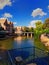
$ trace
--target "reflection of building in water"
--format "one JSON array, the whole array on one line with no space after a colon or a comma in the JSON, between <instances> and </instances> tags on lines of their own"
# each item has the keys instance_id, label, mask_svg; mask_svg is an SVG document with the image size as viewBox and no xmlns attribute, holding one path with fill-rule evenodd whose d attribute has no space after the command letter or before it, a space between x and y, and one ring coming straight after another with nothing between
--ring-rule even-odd
<instances>
[{"instance_id":1,"label":"reflection of building in water","mask_svg":"<svg viewBox=\"0 0 49 65\"><path fill-rule=\"evenodd\" d=\"M22 37L20 36L17 37L13 39L19 43L21 43L22 39Z\"/></svg>"},{"instance_id":2,"label":"reflection of building in water","mask_svg":"<svg viewBox=\"0 0 49 65\"><path fill-rule=\"evenodd\" d=\"M10 31L8 32L12 33L14 28L13 23L8 21L7 19L3 18L1 18L0 21L1 26L5 29L3 30Z\"/></svg>"}]
</instances>

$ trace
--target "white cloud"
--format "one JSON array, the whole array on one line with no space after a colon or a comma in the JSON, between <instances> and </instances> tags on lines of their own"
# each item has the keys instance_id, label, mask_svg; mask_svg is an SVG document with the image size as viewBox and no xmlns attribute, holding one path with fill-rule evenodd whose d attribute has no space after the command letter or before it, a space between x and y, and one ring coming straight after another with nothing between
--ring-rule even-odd
<instances>
[{"instance_id":1,"label":"white cloud","mask_svg":"<svg viewBox=\"0 0 49 65\"><path fill-rule=\"evenodd\" d=\"M33 10L32 15L34 17L39 16L43 16L48 14L44 12L41 8L36 8L38 9Z\"/></svg>"},{"instance_id":2,"label":"white cloud","mask_svg":"<svg viewBox=\"0 0 49 65\"><path fill-rule=\"evenodd\" d=\"M17 25L17 22L13 22L14 25Z\"/></svg>"},{"instance_id":3,"label":"white cloud","mask_svg":"<svg viewBox=\"0 0 49 65\"><path fill-rule=\"evenodd\" d=\"M9 13L4 13L2 16L5 18L12 18L13 16Z\"/></svg>"},{"instance_id":4,"label":"white cloud","mask_svg":"<svg viewBox=\"0 0 49 65\"><path fill-rule=\"evenodd\" d=\"M6 6L11 6L12 4L11 0L0 0L0 9L2 9Z\"/></svg>"},{"instance_id":5,"label":"white cloud","mask_svg":"<svg viewBox=\"0 0 49 65\"><path fill-rule=\"evenodd\" d=\"M48 4L48 8L49 10L49 6Z\"/></svg>"},{"instance_id":6,"label":"white cloud","mask_svg":"<svg viewBox=\"0 0 49 65\"><path fill-rule=\"evenodd\" d=\"M49 13L49 4L47 7Z\"/></svg>"},{"instance_id":7,"label":"white cloud","mask_svg":"<svg viewBox=\"0 0 49 65\"><path fill-rule=\"evenodd\" d=\"M29 27L34 27L35 29L36 25L34 24L38 21L42 21L40 20L32 20L29 25Z\"/></svg>"},{"instance_id":8,"label":"white cloud","mask_svg":"<svg viewBox=\"0 0 49 65\"><path fill-rule=\"evenodd\" d=\"M49 4L47 8L48 10L49 13Z\"/></svg>"}]
</instances>

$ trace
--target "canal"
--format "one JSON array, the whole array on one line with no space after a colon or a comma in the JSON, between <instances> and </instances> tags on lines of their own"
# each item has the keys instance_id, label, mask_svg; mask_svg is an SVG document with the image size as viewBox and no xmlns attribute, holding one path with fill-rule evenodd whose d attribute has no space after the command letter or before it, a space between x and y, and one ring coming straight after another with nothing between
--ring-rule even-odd
<instances>
[{"instance_id":1,"label":"canal","mask_svg":"<svg viewBox=\"0 0 49 65\"><path fill-rule=\"evenodd\" d=\"M0 65L18 65L20 63L20 65L25 65L32 62L32 63L36 63L37 65L48 65L48 61L49 61L48 57L49 57L49 55L48 55L49 53L47 51L48 51L47 48L39 40L34 40L34 38L26 38L26 37L20 37L20 36L19 37L15 37L15 38L9 38L9 39L0 40ZM20 61L22 62L20 63ZM21 59L19 60L19 59ZM46 59L46 60L45 60ZM22 60L22 61L21 60ZM19 62L18 61L19 61ZM17 63L18 63L18 64Z\"/></svg>"}]
</instances>

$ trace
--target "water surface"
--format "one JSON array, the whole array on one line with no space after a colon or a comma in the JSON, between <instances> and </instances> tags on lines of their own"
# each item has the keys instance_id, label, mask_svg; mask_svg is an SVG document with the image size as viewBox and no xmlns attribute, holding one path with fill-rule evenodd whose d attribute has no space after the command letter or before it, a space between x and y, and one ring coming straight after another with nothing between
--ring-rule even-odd
<instances>
[{"instance_id":1,"label":"water surface","mask_svg":"<svg viewBox=\"0 0 49 65\"><path fill-rule=\"evenodd\" d=\"M28 59L31 58L31 59L37 58L38 56L40 59L41 57L46 57L47 56L47 53L45 53L47 50L46 47L39 41L38 40L34 40L33 38L20 37L20 36L19 37L15 37L15 38L9 38L10 39L0 40L0 49L1 51L0 51L0 59L2 59L2 62L0 62L2 64L2 62L5 63L3 65L6 65L10 63L10 61L9 60L11 60L11 59L9 59L9 57L12 58L12 61L11 62L13 62L15 58L15 57L20 57L20 55L24 61L24 59ZM2 59L2 57L4 58ZM11 55L9 56L9 55ZM11 57L10 56L11 56ZM7 61L8 60L8 61Z\"/></svg>"}]
</instances>

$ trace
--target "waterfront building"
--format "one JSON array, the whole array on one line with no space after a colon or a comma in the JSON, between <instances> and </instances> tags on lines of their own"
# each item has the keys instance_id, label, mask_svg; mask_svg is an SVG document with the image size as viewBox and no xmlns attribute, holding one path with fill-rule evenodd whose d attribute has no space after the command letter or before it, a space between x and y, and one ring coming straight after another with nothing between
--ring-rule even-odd
<instances>
[{"instance_id":1,"label":"waterfront building","mask_svg":"<svg viewBox=\"0 0 49 65\"><path fill-rule=\"evenodd\" d=\"M15 29L15 33L21 34L22 32L22 27L21 26L17 26Z\"/></svg>"},{"instance_id":2,"label":"waterfront building","mask_svg":"<svg viewBox=\"0 0 49 65\"><path fill-rule=\"evenodd\" d=\"M9 21L5 18L1 18L0 21L1 26L5 29L4 30L8 31L9 33L13 33L14 28L13 23Z\"/></svg>"}]
</instances>

